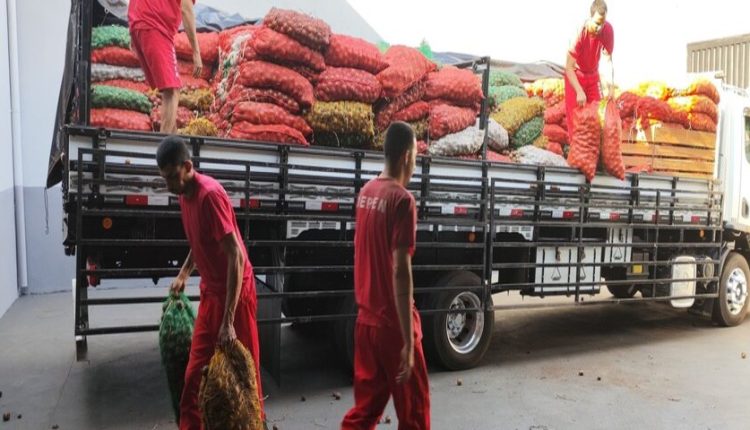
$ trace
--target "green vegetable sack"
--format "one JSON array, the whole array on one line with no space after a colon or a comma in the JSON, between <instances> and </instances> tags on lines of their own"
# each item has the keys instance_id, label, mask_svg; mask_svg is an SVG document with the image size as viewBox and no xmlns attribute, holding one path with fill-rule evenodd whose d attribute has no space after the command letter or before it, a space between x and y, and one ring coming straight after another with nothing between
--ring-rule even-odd
<instances>
[{"instance_id":1,"label":"green vegetable sack","mask_svg":"<svg viewBox=\"0 0 750 430\"><path fill-rule=\"evenodd\" d=\"M163 365L165 369L173 407L177 423L179 423L180 409L180 399L184 384L185 373L188 361L196 315L188 298L183 292L178 295L171 293L162 305L162 314L159 332L159 345Z\"/></svg>"}]
</instances>

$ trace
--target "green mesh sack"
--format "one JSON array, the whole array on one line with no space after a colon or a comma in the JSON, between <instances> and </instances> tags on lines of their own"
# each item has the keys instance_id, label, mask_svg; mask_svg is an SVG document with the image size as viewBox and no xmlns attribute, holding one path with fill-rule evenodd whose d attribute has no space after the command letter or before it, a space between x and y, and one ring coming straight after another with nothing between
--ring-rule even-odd
<instances>
[{"instance_id":1,"label":"green mesh sack","mask_svg":"<svg viewBox=\"0 0 750 430\"><path fill-rule=\"evenodd\" d=\"M117 46L129 49L131 40L129 30L127 27L115 25L111 25L107 26L93 27L92 32L91 45L93 49L111 46Z\"/></svg>"},{"instance_id":2,"label":"green mesh sack","mask_svg":"<svg viewBox=\"0 0 750 430\"><path fill-rule=\"evenodd\" d=\"M195 319L196 315L189 300L185 294L181 293L177 296L171 293L163 304L159 333L159 345L163 365L165 369L174 412L179 424L180 399L184 384L185 373L188 362Z\"/></svg>"},{"instance_id":3,"label":"green mesh sack","mask_svg":"<svg viewBox=\"0 0 750 430\"><path fill-rule=\"evenodd\" d=\"M513 135L510 140L511 146L516 149L532 144L541 134L544 126L544 122L543 117L539 116L524 123Z\"/></svg>"},{"instance_id":4,"label":"green mesh sack","mask_svg":"<svg viewBox=\"0 0 750 430\"><path fill-rule=\"evenodd\" d=\"M339 102L318 102L314 103L311 110L305 115L305 119L315 132L328 132L340 134L358 134L372 138L375 134L374 129L374 116L371 105L358 102L341 101Z\"/></svg>"},{"instance_id":5,"label":"green mesh sack","mask_svg":"<svg viewBox=\"0 0 750 430\"><path fill-rule=\"evenodd\" d=\"M504 86L509 85L518 87L523 89L523 85L519 77L513 73L505 71L499 70L491 70L489 82L491 86Z\"/></svg>"},{"instance_id":6,"label":"green mesh sack","mask_svg":"<svg viewBox=\"0 0 750 430\"><path fill-rule=\"evenodd\" d=\"M313 144L315 145L333 147L349 148L364 149L368 149L373 146L373 137L359 134L350 134L330 132L315 132L313 135Z\"/></svg>"},{"instance_id":7,"label":"green mesh sack","mask_svg":"<svg viewBox=\"0 0 750 430\"><path fill-rule=\"evenodd\" d=\"M505 85L501 86L492 86L489 90L489 99L490 109L493 110L506 101L511 99L520 97L527 98L527 94L525 90L516 86L510 85Z\"/></svg>"},{"instance_id":8,"label":"green mesh sack","mask_svg":"<svg viewBox=\"0 0 750 430\"><path fill-rule=\"evenodd\" d=\"M116 108L120 109L138 111L143 113L150 114L153 108L152 103L145 94L132 90L117 87L102 85L96 85L92 86L91 104L93 108Z\"/></svg>"},{"instance_id":9,"label":"green mesh sack","mask_svg":"<svg viewBox=\"0 0 750 430\"><path fill-rule=\"evenodd\" d=\"M497 111L491 114L491 118L498 122L501 126L507 130L510 135L514 135L519 128L525 123L536 117L544 115L545 106L544 101L539 98L523 98L519 97L508 100L500 105Z\"/></svg>"}]
</instances>

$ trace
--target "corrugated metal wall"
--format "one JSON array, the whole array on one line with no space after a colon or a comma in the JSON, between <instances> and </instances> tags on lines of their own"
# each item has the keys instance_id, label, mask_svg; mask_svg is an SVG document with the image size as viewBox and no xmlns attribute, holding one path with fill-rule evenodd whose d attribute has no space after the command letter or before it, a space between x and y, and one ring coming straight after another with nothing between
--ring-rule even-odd
<instances>
[{"instance_id":1,"label":"corrugated metal wall","mask_svg":"<svg viewBox=\"0 0 750 430\"><path fill-rule=\"evenodd\" d=\"M750 88L750 34L740 36L693 43L688 44L687 71L691 73L723 71L726 83L743 88Z\"/></svg>"}]
</instances>

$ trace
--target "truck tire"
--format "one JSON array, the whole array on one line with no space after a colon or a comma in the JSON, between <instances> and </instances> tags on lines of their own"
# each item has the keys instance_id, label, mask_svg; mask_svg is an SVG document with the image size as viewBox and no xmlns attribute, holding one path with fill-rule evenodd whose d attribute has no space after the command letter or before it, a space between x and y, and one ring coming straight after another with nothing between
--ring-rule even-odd
<instances>
[{"instance_id":1,"label":"truck tire","mask_svg":"<svg viewBox=\"0 0 750 430\"><path fill-rule=\"evenodd\" d=\"M423 344L431 360L449 370L462 370L475 367L481 360L489 347L494 324L494 310L483 312L449 313L439 313L428 315L423 321L424 335ZM437 294L431 298L431 309L447 310L448 309L481 308L481 292L474 290L450 291ZM441 279L437 285L442 286L479 286L483 283L478 276L470 272L454 272ZM492 308L492 300L490 296L488 306Z\"/></svg>"},{"instance_id":2,"label":"truck tire","mask_svg":"<svg viewBox=\"0 0 750 430\"><path fill-rule=\"evenodd\" d=\"M353 372L354 358L354 334L356 318L344 318L333 321L333 344L338 356L345 371L349 372ZM357 313L357 307L353 294L344 298L340 305L338 315L348 315Z\"/></svg>"},{"instance_id":3,"label":"truck tire","mask_svg":"<svg viewBox=\"0 0 750 430\"><path fill-rule=\"evenodd\" d=\"M727 257L721 274L719 288L719 296L714 302L714 307L712 315L713 321L722 326L728 327L738 325L745 319L748 309L748 282L750 279L750 269L746 260L741 254L735 253L731 253Z\"/></svg>"},{"instance_id":4,"label":"truck tire","mask_svg":"<svg viewBox=\"0 0 750 430\"><path fill-rule=\"evenodd\" d=\"M616 298L621 299L625 299L634 297L638 290L636 285L617 285L609 286L608 284L607 288L610 293Z\"/></svg>"}]
</instances>

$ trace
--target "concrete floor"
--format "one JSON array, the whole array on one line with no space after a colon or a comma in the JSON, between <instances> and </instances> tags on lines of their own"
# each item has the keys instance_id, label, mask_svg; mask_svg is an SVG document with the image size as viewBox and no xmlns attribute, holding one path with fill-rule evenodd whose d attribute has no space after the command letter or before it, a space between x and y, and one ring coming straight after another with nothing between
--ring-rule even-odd
<instances>
[{"instance_id":1,"label":"concrete floor","mask_svg":"<svg viewBox=\"0 0 750 430\"><path fill-rule=\"evenodd\" d=\"M750 429L750 405L747 388L750 377L750 359L742 359L742 352L750 353L750 323L731 329L714 328L710 322L654 303L568 309L498 312L493 341L481 367L465 372L431 371L432 415L434 429ZM174 429L155 333L90 337L88 362L75 362L74 354L71 294L56 294L21 298L0 321L0 412L11 412L11 422L0 422L0 429ZM282 386L266 383L268 418L280 430L305 429L335 429L353 400L349 377L335 365L327 343L285 328ZM159 306L145 306L135 310L122 307L101 308L94 316L98 323L148 323L158 320ZM141 294L139 290L112 292L100 291L99 295ZM378 428L396 428L394 411L388 406L392 423ZM500 295L494 303L507 303L510 299ZM334 391L342 394L341 401L333 398Z\"/></svg>"}]
</instances>

